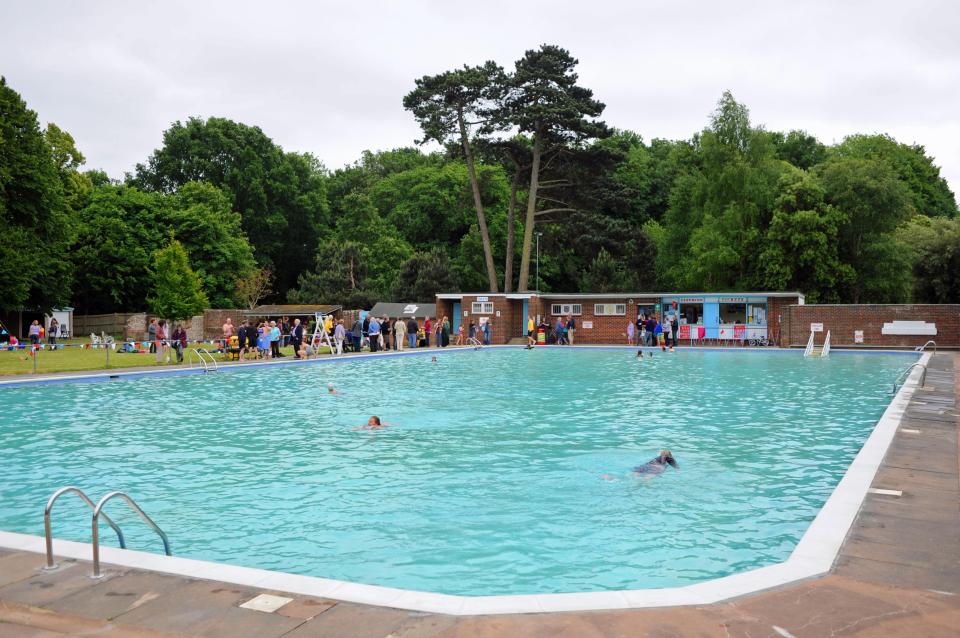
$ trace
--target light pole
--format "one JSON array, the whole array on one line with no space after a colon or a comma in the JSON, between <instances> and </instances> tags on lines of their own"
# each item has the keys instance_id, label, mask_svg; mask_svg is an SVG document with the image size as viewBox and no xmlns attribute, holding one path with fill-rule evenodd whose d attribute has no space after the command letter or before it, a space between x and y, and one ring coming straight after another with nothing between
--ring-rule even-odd
<instances>
[{"instance_id":1,"label":"light pole","mask_svg":"<svg viewBox=\"0 0 960 638\"><path fill-rule=\"evenodd\" d=\"M539 278L539 240L543 233L541 232L536 232L536 288L537 292L539 292L540 283Z\"/></svg>"}]
</instances>

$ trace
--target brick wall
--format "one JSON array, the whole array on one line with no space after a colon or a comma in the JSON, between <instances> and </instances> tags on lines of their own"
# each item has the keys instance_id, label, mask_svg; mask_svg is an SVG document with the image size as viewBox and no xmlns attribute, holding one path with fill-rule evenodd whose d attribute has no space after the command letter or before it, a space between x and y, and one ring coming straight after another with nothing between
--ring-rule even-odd
<instances>
[{"instance_id":1,"label":"brick wall","mask_svg":"<svg viewBox=\"0 0 960 638\"><path fill-rule=\"evenodd\" d=\"M191 339L213 339L222 338L223 334L222 327L228 317L231 319L234 326L234 334L236 334L240 323L245 319L241 310L235 309L208 309L204 311L201 325L194 328L187 329ZM194 333L202 336L194 337Z\"/></svg>"},{"instance_id":2,"label":"brick wall","mask_svg":"<svg viewBox=\"0 0 960 638\"><path fill-rule=\"evenodd\" d=\"M917 347L931 338L937 342L938 347L960 347L960 304L923 305L917 304L884 304L872 305L862 304L858 305L792 305L784 308L783 346L804 347L808 341L811 323L823 323L824 335L818 335L817 342L821 342L827 330L831 331L831 346ZM881 334L883 323L895 321L925 321L935 323L939 333L935 336L902 336ZM854 333L857 329L864 332L864 344L855 344Z\"/></svg>"},{"instance_id":3,"label":"brick wall","mask_svg":"<svg viewBox=\"0 0 960 638\"><path fill-rule=\"evenodd\" d=\"M631 322L635 323L641 307L653 307L661 301L657 298L631 297L625 296L619 299L565 299L551 298L542 300L543 312L551 326L555 326L558 316L552 313L552 305L580 304L582 308L582 315L573 317L576 323L574 343L591 344L616 344L625 345L627 341L627 324ZM595 306L599 303L610 304L625 304L625 315L594 315ZM588 329L585 324L593 324Z\"/></svg>"},{"instance_id":4,"label":"brick wall","mask_svg":"<svg viewBox=\"0 0 960 638\"><path fill-rule=\"evenodd\" d=\"M460 321L465 327L465 335L470 321L479 322L484 316L492 325L491 344L506 344L512 339L524 335L521 317L523 306L523 299L510 299L502 295L484 295L494 306L494 312L490 314L473 314L472 309L472 304L477 301L478 295L464 295L461 301L461 314ZM438 314L446 313L448 317L452 317L453 302L449 300L438 300Z\"/></svg>"}]
</instances>

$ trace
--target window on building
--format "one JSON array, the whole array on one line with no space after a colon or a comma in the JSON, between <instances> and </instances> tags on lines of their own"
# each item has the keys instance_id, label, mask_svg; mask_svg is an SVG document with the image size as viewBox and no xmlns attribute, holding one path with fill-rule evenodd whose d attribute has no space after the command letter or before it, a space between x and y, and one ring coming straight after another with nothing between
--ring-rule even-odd
<instances>
[{"instance_id":1,"label":"window on building","mask_svg":"<svg viewBox=\"0 0 960 638\"><path fill-rule=\"evenodd\" d=\"M681 318L681 324L685 323L691 325L697 324L703 317L703 303L682 303L678 305Z\"/></svg>"},{"instance_id":2,"label":"window on building","mask_svg":"<svg viewBox=\"0 0 960 638\"><path fill-rule=\"evenodd\" d=\"M720 323L725 324L743 324L747 323L747 305L744 303L719 303L719 315Z\"/></svg>"},{"instance_id":3,"label":"window on building","mask_svg":"<svg viewBox=\"0 0 960 638\"><path fill-rule=\"evenodd\" d=\"M494 310L494 302L472 302L472 312L475 314L493 314Z\"/></svg>"},{"instance_id":4,"label":"window on building","mask_svg":"<svg viewBox=\"0 0 960 638\"><path fill-rule=\"evenodd\" d=\"M582 314L582 304L551 304L551 314L555 316L574 315L578 316Z\"/></svg>"},{"instance_id":5,"label":"window on building","mask_svg":"<svg viewBox=\"0 0 960 638\"><path fill-rule=\"evenodd\" d=\"M747 323L751 325L767 325L767 303L752 303L747 305Z\"/></svg>"},{"instance_id":6,"label":"window on building","mask_svg":"<svg viewBox=\"0 0 960 638\"><path fill-rule=\"evenodd\" d=\"M594 311L594 315L597 316L625 315L626 309L626 304L595 304Z\"/></svg>"}]
</instances>

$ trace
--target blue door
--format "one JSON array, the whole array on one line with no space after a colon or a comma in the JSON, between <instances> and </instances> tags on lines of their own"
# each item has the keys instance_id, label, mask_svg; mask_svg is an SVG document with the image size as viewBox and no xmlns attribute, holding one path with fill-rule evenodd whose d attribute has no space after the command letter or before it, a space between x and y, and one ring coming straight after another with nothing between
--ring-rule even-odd
<instances>
[{"instance_id":1,"label":"blue door","mask_svg":"<svg viewBox=\"0 0 960 638\"><path fill-rule=\"evenodd\" d=\"M461 302L456 300L453 304L452 331L456 334L461 324Z\"/></svg>"}]
</instances>

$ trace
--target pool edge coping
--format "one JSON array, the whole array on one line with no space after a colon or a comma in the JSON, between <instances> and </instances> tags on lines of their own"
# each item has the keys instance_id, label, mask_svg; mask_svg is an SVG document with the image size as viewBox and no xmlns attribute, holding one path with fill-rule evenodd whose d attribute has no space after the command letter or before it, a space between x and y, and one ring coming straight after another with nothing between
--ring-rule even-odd
<instances>
[{"instance_id":1,"label":"pool edge coping","mask_svg":"<svg viewBox=\"0 0 960 638\"><path fill-rule=\"evenodd\" d=\"M206 373L203 367L164 367L160 368L118 368L107 370L82 370L51 373L0 375L0 389L49 384L87 382L100 382L118 379L133 379L152 376L183 376ZM396 356L409 356L491 349L527 349L524 345L495 344L484 346L459 346L419 348L400 351L387 351L351 353L340 355L327 355L310 359L269 360L248 362L229 362L216 372L226 372L242 369L255 369L259 367L301 365ZM744 347L678 346L678 352L790 353L800 352L800 348L768 347ZM657 346L635 346L611 344L583 344L576 346L558 346L554 344L541 344L534 348L590 350L659 350ZM916 355L926 353L910 349L889 349L867 350L840 348L832 348L830 353L881 355L879 354Z\"/></svg>"},{"instance_id":2,"label":"pool edge coping","mask_svg":"<svg viewBox=\"0 0 960 638\"><path fill-rule=\"evenodd\" d=\"M458 616L637 609L711 604L829 573L856 519L863 501L902 421L906 408L919 385L920 370L913 369L892 399L839 482L810 524L786 561L723 577L679 587L649 589L521 595L460 596L372 585L151 553L105 546L100 548L102 561L107 564L277 591L328 598L347 602ZM0 531L0 548L44 554L44 537ZM56 555L86 561L92 554L91 544L56 539ZM917 362L927 364L933 353L923 352Z\"/></svg>"}]
</instances>

